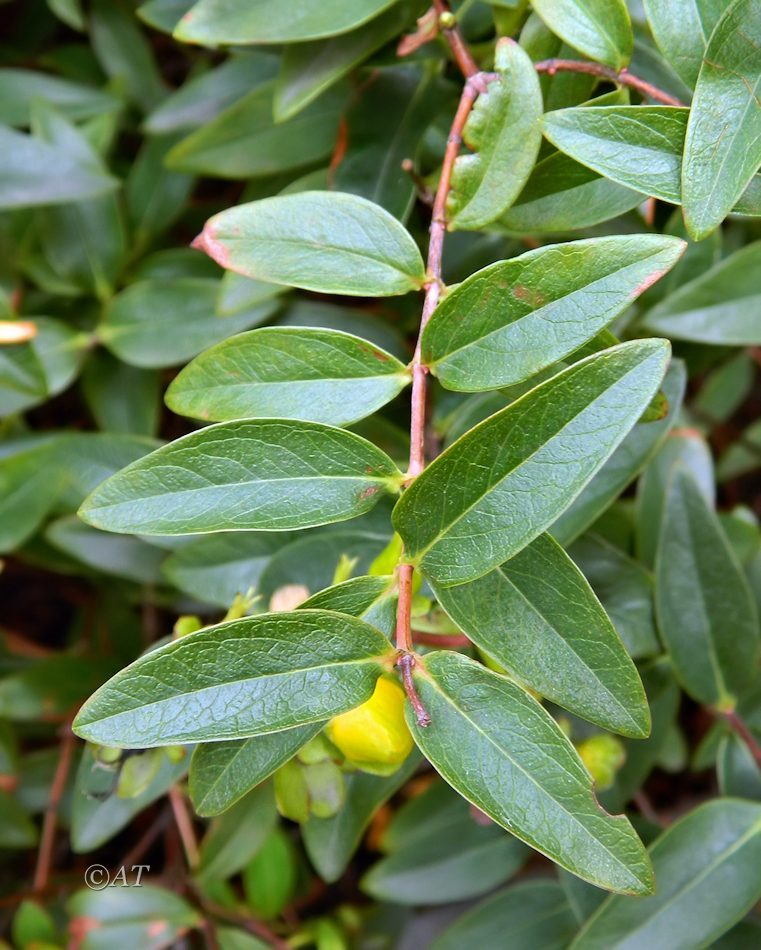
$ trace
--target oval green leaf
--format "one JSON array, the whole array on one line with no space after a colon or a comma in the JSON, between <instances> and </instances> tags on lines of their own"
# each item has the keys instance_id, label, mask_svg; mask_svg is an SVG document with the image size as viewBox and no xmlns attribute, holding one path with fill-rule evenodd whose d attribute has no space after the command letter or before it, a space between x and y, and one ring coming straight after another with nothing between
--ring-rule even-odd
<instances>
[{"instance_id":1,"label":"oval green leaf","mask_svg":"<svg viewBox=\"0 0 761 950\"><path fill-rule=\"evenodd\" d=\"M350 432L319 424L286 420L247 420L213 425L168 444L112 476L88 497L79 515L93 526L122 533L177 535L232 530L288 530L347 520L373 508L385 492L395 492L402 477L389 457L366 440Z\"/></svg>"},{"instance_id":2,"label":"oval green leaf","mask_svg":"<svg viewBox=\"0 0 761 950\"><path fill-rule=\"evenodd\" d=\"M454 652L438 652L426 657L424 669L418 663L415 676L420 696L432 720L430 725L422 729L408 709L408 722L418 745L437 770L457 791L504 828L574 874L601 887L627 894L647 894L653 890L653 878L646 852L626 817L606 815L595 799L590 776L565 734L546 710L517 684Z\"/></svg>"},{"instance_id":3,"label":"oval green leaf","mask_svg":"<svg viewBox=\"0 0 761 950\"><path fill-rule=\"evenodd\" d=\"M364 340L346 333L330 330L287 327L269 327L239 335L201 354L177 376L167 391L166 403L174 412L206 420L224 421L243 418L291 418L343 426L369 415L395 397L410 382L410 373L396 358Z\"/></svg>"},{"instance_id":4,"label":"oval green leaf","mask_svg":"<svg viewBox=\"0 0 761 950\"><path fill-rule=\"evenodd\" d=\"M278 196L238 206L220 213L208 221L196 244L222 266L248 277L320 292L360 296L386 296L406 293L421 287L425 279L424 265L416 244L404 227L388 212L364 198L348 194L311 191Z\"/></svg>"},{"instance_id":5,"label":"oval green leaf","mask_svg":"<svg viewBox=\"0 0 761 950\"><path fill-rule=\"evenodd\" d=\"M761 6L757 0L734 0L722 16L710 37L696 85L686 136L682 176L682 187L685 222L689 233L696 241L704 238L720 224L745 190L761 164L761 42Z\"/></svg>"},{"instance_id":6,"label":"oval green leaf","mask_svg":"<svg viewBox=\"0 0 761 950\"><path fill-rule=\"evenodd\" d=\"M393 513L394 525L404 541L406 553L430 579L445 586L475 579L514 555L545 530L565 510L612 453L648 405L659 386L668 361L669 347L664 341L645 340L626 343L590 357L556 375L471 430L435 460L402 496Z\"/></svg>"},{"instance_id":7,"label":"oval green leaf","mask_svg":"<svg viewBox=\"0 0 761 950\"><path fill-rule=\"evenodd\" d=\"M538 79L531 60L521 47L510 38L502 38L497 44L495 62L497 77L477 99L463 130L463 140L472 153L458 155L453 170L448 205L450 224L453 228L478 229L504 212L520 193L533 168L541 141L542 97Z\"/></svg>"},{"instance_id":8,"label":"oval green leaf","mask_svg":"<svg viewBox=\"0 0 761 950\"><path fill-rule=\"evenodd\" d=\"M542 534L513 558L473 582L450 587L433 587L440 604L472 641L533 690L583 718L624 735L642 738L650 731L649 711L641 680L616 631L584 576L556 541Z\"/></svg>"},{"instance_id":9,"label":"oval green leaf","mask_svg":"<svg viewBox=\"0 0 761 950\"><path fill-rule=\"evenodd\" d=\"M110 679L83 705L72 726L81 738L109 746L138 748L251 737L327 720L364 702L372 695L376 681L393 652L385 637L363 621L330 611L302 611L266 614L203 629L145 654Z\"/></svg>"},{"instance_id":10,"label":"oval green leaf","mask_svg":"<svg viewBox=\"0 0 761 950\"><path fill-rule=\"evenodd\" d=\"M617 69L627 66L633 52L633 34L629 14L624 0L532 0L532 7L544 21L550 30L575 49L596 60Z\"/></svg>"},{"instance_id":11,"label":"oval green leaf","mask_svg":"<svg viewBox=\"0 0 761 950\"><path fill-rule=\"evenodd\" d=\"M569 355L596 335L677 262L686 245L682 240L667 236L642 234L601 238L546 246L507 261L495 263L468 277L441 301L425 329L422 342L423 359L445 388L460 391L488 390L520 382Z\"/></svg>"}]
</instances>

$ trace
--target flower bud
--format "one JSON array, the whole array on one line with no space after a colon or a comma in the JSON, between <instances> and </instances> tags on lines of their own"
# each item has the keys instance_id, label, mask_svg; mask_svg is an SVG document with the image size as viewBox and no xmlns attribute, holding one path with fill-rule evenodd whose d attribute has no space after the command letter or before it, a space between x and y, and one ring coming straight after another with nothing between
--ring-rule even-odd
<instances>
[{"instance_id":1,"label":"flower bud","mask_svg":"<svg viewBox=\"0 0 761 950\"><path fill-rule=\"evenodd\" d=\"M405 696L401 686L395 681L381 677L377 682L373 696L364 704L333 719L327 726L328 737L350 762L365 771L381 774L391 774L409 755L413 746L413 740L404 717Z\"/></svg>"}]
</instances>

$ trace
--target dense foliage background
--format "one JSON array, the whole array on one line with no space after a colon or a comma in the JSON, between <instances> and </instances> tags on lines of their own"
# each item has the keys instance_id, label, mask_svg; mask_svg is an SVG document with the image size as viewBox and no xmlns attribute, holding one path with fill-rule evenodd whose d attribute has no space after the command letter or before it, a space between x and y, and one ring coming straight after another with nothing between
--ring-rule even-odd
<instances>
[{"instance_id":1,"label":"dense foliage background","mask_svg":"<svg viewBox=\"0 0 761 950\"><path fill-rule=\"evenodd\" d=\"M761 362L761 13L753 0L468 0L451 6L406 0L227 0L10 0L0 6L0 920L13 948L209 946L232 950L265 946L493 948L755 948L761 939L761 734L758 609L761 593L759 366ZM610 403L574 450L568 445L556 491L572 491L560 509L513 549L500 585L484 551L435 561L425 536L462 470L431 467L393 516L409 553L424 551L411 602L413 640L420 654L446 647L496 670L507 705L523 701L538 723L567 779L543 763L541 740L528 750L568 822L540 815L508 832L498 825L503 779L462 799L412 746L397 687L385 686L368 721L291 729L287 754L258 745L207 744L193 755L184 719L175 744L81 741L70 726L81 705L104 682L160 640L180 640L207 625L280 610L287 626L310 595L355 580L307 605L361 615L387 634L393 632L400 549L379 484L399 492L410 451L409 371L421 318L423 271L433 199L461 91L462 43L493 85L481 88L464 137L478 159L454 165L442 275L448 290L423 342L430 378L425 453L430 461L475 426L579 360L666 359L654 337L673 341L666 379ZM277 516L307 530L214 532L202 509L186 534L140 495L141 476L113 483L129 508L121 525L79 505L109 476L200 425L260 415L339 425L334 453L383 469L349 510L307 523L294 497ZM608 813L626 813L650 852L658 888L652 897L610 895L563 868L594 877L569 843L586 773L562 732L573 742ZM489 764L467 739L456 750L437 748L434 709L430 733L409 722L425 753L454 783L489 782ZM621 706L567 685L571 654L535 645L549 631L568 641L599 678L632 698ZM189 247L211 217L239 204L285 195L293 202L262 206ZM357 258L330 273L314 256L329 229ZM504 307L518 307L516 320L540 312L530 329L485 343ZM533 405L529 433L577 392L569 385ZM491 304L470 274L530 252L488 287ZM583 652L606 622L584 576L613 622L606 653ZM333 351L321 372L314 353L353 338L365 341L363 353ZM273 391L251 397L246 374L266 365ZM197 450L176 486L184 492L203 481ZM288 453L324 431L285 429ZM505 432L497 427L480 448L499 457ZM557 700L543 711L515 680ZM521 551L548 524L584 577L547 535ZM557 601L542 601L541 583L557 575ZM599 452L592 481L572 473ZM369 625L350 619L346 637L361 638ZM461 667L434 660L442 681ZM633 658L649 699L651 730L637 678ZM608 425L622 436L603 454ZM524 591L520 611L505 589ZM235 337L260 326L270 335Z\"/></svg>"}]
</instances>

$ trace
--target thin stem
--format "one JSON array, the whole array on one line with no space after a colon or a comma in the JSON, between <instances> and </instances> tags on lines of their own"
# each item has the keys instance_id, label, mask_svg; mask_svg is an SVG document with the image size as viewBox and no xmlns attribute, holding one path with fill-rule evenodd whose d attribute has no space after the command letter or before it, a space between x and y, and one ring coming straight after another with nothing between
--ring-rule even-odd
<instances>
[{"instance_id":1,"label":"thin stem","mask_svg":"<svg viewBox=\"0 0 761 950\"><path fill-rule=\"evenodd\" d=\"M747 746L757 766L761 769L761 745L747 724L739 714L734 711L720 713L729 726L744 742Z\"/></svg>"},{"instance_id":2,"label":"thin stem","mask_svg":"<svg viewBox=\"0 0 761 950\"><path fill-rule=\"evenodd\" d=\"M469 647L473 645L471 640L464 634L440 634L422 631L416 631L412 630L412 638L415 643L423 645L444 648L458 648Z\"/></svg>"},{"instance_id":3,"label":"thin stem","mask_svg":"<svg viewBox=\"0 0 761 950\"><path fill-rule=\"evenodd\" d=\"M453 168L461 146L464 127L477 96L488 88L489 81L494 77L481 73L476 70L466 73L467 78L448 138L439 181L434 200L427 261L427 277L425 285L425 295L416 347L412 364L412 381L410 435L410 452L407 485L420 475L425 466L425 441L428 369L422 362L422 334L439 301L441 292L443 247L446 230L446 205L451 185ZM399 590L396 629L396 643L399 654L397 662L401 672L405 690L420 726L428 726L430 719L416 690L412 674L415 663L411 625L413 566L401 560L397 572ZM453 51L460 48L454 39L460 32L450 28L447 32ZM448 12L447 4L436 4L438 12ZM463 59L463 66L470 68Z\"/></svg>"},{"instance_id":4,"label":"thin stem","mask_svg":"<svg viewBox=\"0 0 761 950\"><path fill-rule=\"evenodd\" d=\"M684 106L683 102L648 82L632 74L626 68L618 71L601 64L584 61L552 58L534 64L536 71L547 73L551 75L559 71L567 71L590 74L633 89L645 97L670 106Z\"/></svg>"},{"instance_id":5,"label":"thin stem","mask_svg":"<svg viewBox=\"0 0 761 950\"><path fill-rule=\"evenodd\" d=\"M472 56L463 37L458 24L451 11L449 3L444 0L433 0L433 5L439 17L439 25L449 45L456 62L464 77L469 79L479 73L479 68Z\"/></svg>"},{"instance_id":6,"label":"thin stem","mask_svg":"<svg viewBox=\"0 0 761 950\"><path fill-rule=\"evenodd\" d=\"M71 729L71 719L62 728L62 735L59 751L59 757L50 791L44 818L32 890L37 893L45 890L51 871L58 811L70 770L76 738Z\"/></svg>"},{"instance_id":7,"label":"thin stem","mask_svg":"<svg viewBox=\"0 0 761 950\"><path fill-rule=\"evenodd\" d=\"M191 871L196 869L200 862L200 854L191 819L183 794L176 785L169 789L168 796L175 822L182 844L188 866Z\"/></svg>"}]
</instances>

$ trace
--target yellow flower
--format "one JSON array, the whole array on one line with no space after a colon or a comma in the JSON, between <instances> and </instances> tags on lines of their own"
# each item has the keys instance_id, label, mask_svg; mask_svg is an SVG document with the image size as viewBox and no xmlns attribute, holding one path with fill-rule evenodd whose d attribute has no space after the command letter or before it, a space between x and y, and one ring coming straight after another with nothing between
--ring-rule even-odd
<instances>
[{"instance_id":1,"label":"yellow flower","mask_svg":"<svg viewBox=\"0 0 761 950\"><path fill-rule=\"evenodd\" d=\"M336 717L328 724L327 731L328 737L350 762L363 770L380 774L391 774L407 757L413 748L413 740L404 718L405 695L400 685L393 680L382 678L377 681L373 696L362 705Z\"/></svg>"}]
</instances>

